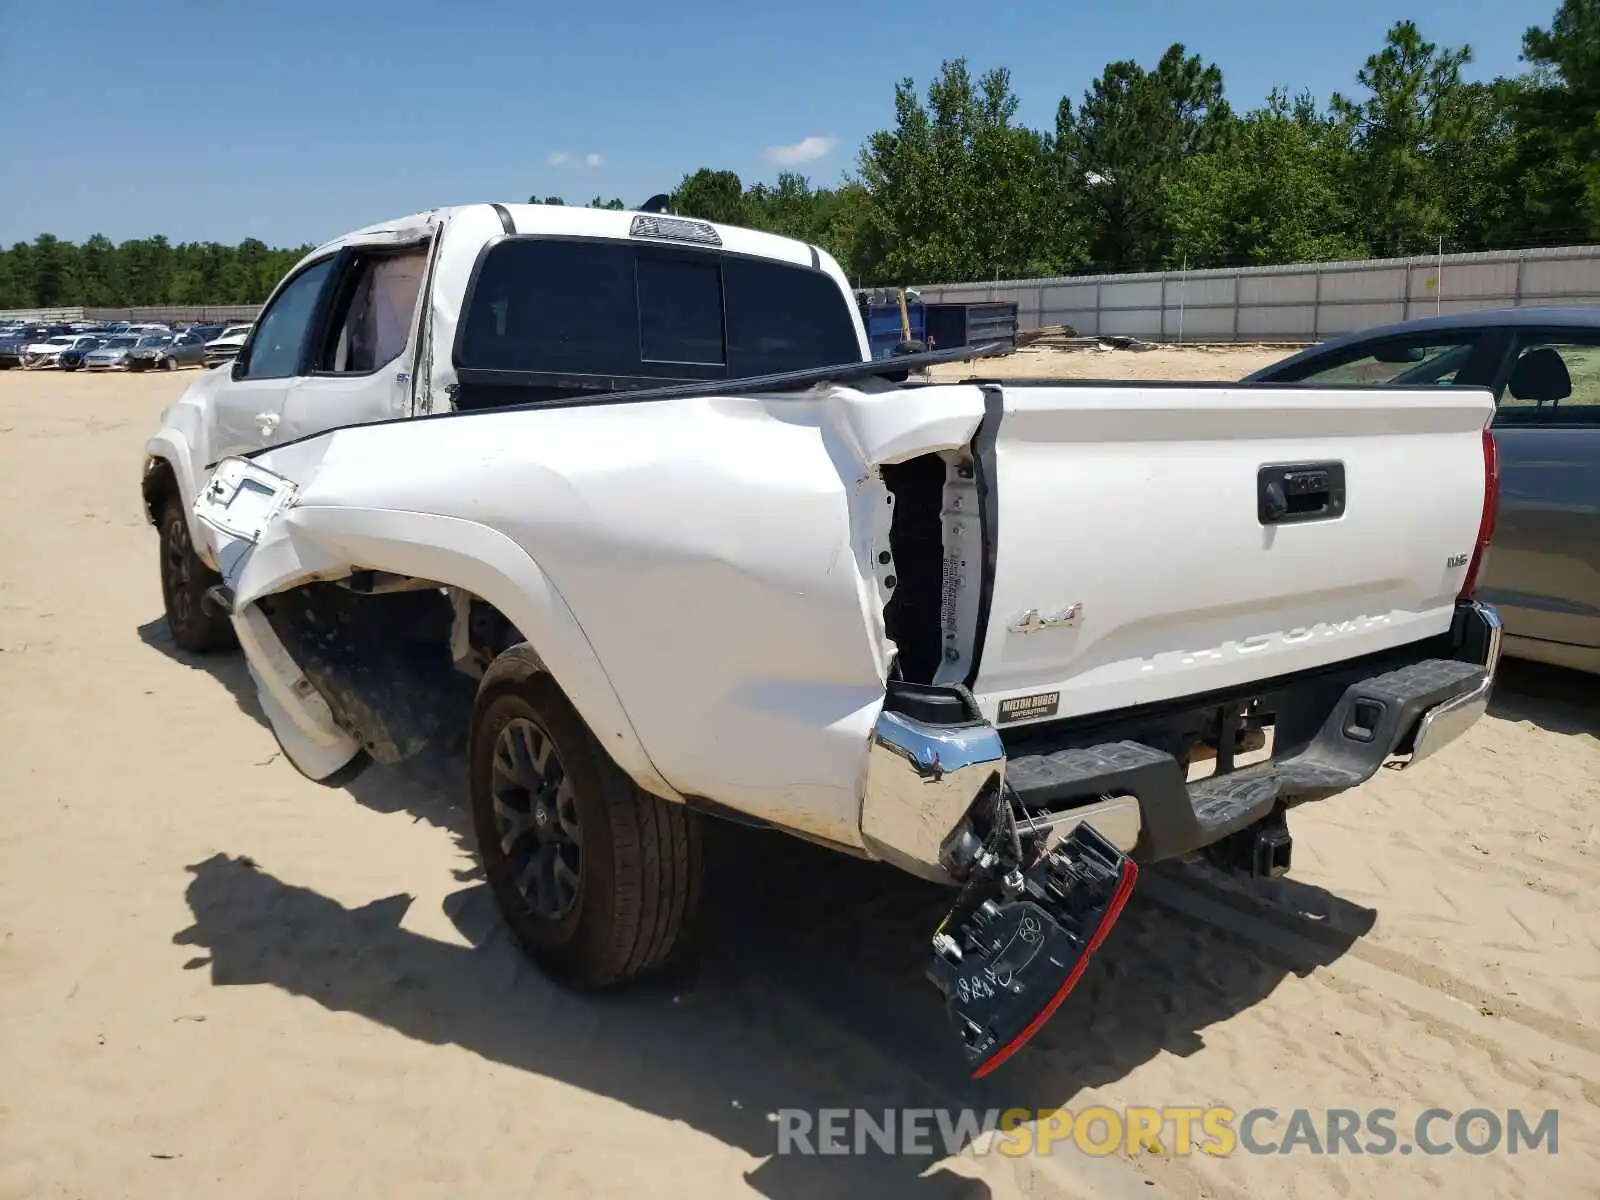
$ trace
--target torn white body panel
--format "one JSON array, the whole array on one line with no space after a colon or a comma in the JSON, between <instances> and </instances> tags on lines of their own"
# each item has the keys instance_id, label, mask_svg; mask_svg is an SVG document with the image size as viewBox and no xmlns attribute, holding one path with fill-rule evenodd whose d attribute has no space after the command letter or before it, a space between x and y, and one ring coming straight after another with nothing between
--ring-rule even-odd
<instances>
[{"instance_id":1,"label":"torn white body panel","mask_svg":"<svg viewBox=\"0 0 1600 1200\"><path fill-rule=\"evenodd\" d=\"M1484 481L1479 446L1489 398L1463 389L1380 394L1206 389L953 385L863 390L834 386L774 396L711 396L494 411L341 429L219 470L218 510L204 517L233 543L219 546L239 621L260 600L307 583L375 571L452 587L494 606L538 653L600 742L640 785L661 796L700 800L840 845L859 846L868 745L890 678L967 682L984 721L1001 725L1102 713L1308 671L1447 632L1465 568L1454 552L1472 544ZM1351 500L1339 519L1267 529L1254 519L1259 462L1342 461ZM264 469L293 486L235 487L235 478ZM927 488L891 472L925 465ZM931 521L932 543L915 542L913 523ZM1418 463L1427 463L1428 488L1412 487Z\"/></svg>"},{"instance_id":2,"label":"torn white body panel","mask_svg":"<svg viewBox=\"0 0 1600 1200\"><path fill-rule=\"evenodd\" d=\"M315 689L257 608L245 608L234 624L263 710L284 752L299 770L314 779L326 779L337 772L361 752L360 743L338 725L325 699Z\"/></svg>"},{"instance_id":3,"label":"torn white body panel","mask_svg":"<svg viewBox=\"0 0 1600 1200\"><path fill-rule=\"evenodd\" d=\"M892 505L875 468L883 459L965 446L983 415L978 388L948 387L876 396L841 388L767 399L735 397L493 413L344 429L217 471L224 485L201 499L202 520L213 529L238 623L260 597L362 568L415 577L462 589L498 608L536 650L592 730L632 778L658 795L695 796L834 842L859 844L859 806L866 740L881 706L892 648L883 631ZM264 470L293 481L292 487L235 486L234 480Z\"/></svg>"}]
</instances>

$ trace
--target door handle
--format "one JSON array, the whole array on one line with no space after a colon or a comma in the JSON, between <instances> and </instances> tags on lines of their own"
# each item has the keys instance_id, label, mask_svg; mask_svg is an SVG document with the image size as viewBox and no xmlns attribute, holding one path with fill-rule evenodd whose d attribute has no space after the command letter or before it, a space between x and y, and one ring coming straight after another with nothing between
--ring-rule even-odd
<instances>
[{"instance_id":1,"label":"door handle","mask_svg":"<svg viewBox=\"0 0 1600 1200\"><path fill-rule=\"evenodd\" d=\"M281 420L280 414L273 412L265 412L256 414L256 420L263 433L269 433L274 432Z\"/></svg>"},{"instance_id":2,"label":"door handle","mask_svg":"<svg viewBox=\"0 0 1600 1200\"><path fill-rule=\"evenodd\" d=\"M1270 465L1259 468L1257 482L1258 520L1263 526L1338 519L1344 511L1346 502L1345 470L1342 462Z\"/></svg>"}]
</instances>

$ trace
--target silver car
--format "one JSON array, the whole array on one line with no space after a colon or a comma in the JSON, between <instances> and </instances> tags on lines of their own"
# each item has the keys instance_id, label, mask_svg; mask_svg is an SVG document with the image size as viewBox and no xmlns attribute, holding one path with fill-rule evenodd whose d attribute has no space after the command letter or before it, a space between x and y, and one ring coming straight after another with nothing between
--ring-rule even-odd
<instances>
[{"instance_id":1,"label":"silver car","mask_svg":"<svg viewBox=\"0 0 1600 1200\"><path fill-rule=\"evenodd\" d=\"M159 347L166 339L155 335L144 335L124 334L111 337L105 344L84 356L83 368L87 370L126 370L128 356L134 349Z\"/></svg>"},{"instance_id":2,"label":"silver car","mask_svg":"<svg viewBox=\"0 0 1600 1200\"><path fill-rule=\"evenodd\" d=\"M1505 653L1600 674L1600 308L1518 308L1461 313L1362 331L1311 348L1248 376L1249 381L1352 387L1365 385L1482 386L1493 392L1498 407L1493 426L1499 461L1499 503L1494 534L1475 596L1498 607L1506 628Z\"/></svg>"},{"instance_id":3,"label":"silver car","mask_svg":"<svg viewBox=\"0 0 1600 1200\"><path fill-rule=\"evenodd\" d=\"M126 365L129 370L155 369L174 370L182 366L203 365L205 346L204 340L199 334L184 332L170 335L156 335L153 345L151 337L141 338L139 344L127 353Z\"/></svg>"}]
</instances>

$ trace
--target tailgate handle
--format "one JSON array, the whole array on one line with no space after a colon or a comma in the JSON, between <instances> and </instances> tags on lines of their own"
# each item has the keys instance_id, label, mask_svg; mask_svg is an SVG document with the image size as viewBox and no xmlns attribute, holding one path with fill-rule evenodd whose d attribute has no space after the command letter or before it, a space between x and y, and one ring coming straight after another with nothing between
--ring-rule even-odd
<instances>
[{"instance_id":1,"label":"tailgate handle","mask_svg":"<svg viewBox=\"0 0 1600 1200\"><path fill-rule=\"evenodd\" d=\"M1346 498L1344 465L1341 461L1320 463L1274 464L1262 466L1258 472L1258 517L1261 525L1279 525L1339 518L1344 511Z\"/></svg>"}]
</instances>

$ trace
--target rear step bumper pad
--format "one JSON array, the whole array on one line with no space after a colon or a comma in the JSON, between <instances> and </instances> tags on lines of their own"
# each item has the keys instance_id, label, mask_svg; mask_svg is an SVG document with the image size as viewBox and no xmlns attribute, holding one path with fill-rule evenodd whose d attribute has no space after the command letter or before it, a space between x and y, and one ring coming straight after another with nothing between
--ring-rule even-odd
<instances>
[{"instance_id":1,"label":"rear step bumper pad","mask_svg":"<svg viewBox=\"0 0 1600 1200\"><path fill-rule=\"evenodd\" d=\"M1145 863L1188 854L1268 817L1280 801L1299 802L1324 798L1366 782L1388 760L1407 767L1460 735L1486 708L1500 652L1500 621L1491 608L1476 604L1466 607L1465 659L1428 659L1350 684L1309 743L1296 754L1189 784L1181 764L1170 754L1130 741L1014 757L1006 763L1006 781L1026 807L1059 809L1112 794L1137 796L1142 827L1134 856Z\"/></svg>"},{"instance_id":2,"label":"rear step bumper pad","mask_svg":"<svg viewBox=\"0 0 1600 1200\"><path fill-rule=\"evenodd\" d=\"M1109 797L1135 797L1139 809L1098 830L1140 861L1156 861L1188 854L1256 822L1280 803L1319 799L1365 782L1387 761L1403 766L1421 760L1461 734L1485 710L1500 655L1501 623L1492 608L1475 602L1458 606L1451 657L1428 659L1348 684L1314 735L1294 754L1191 784L1175 756L1139 742L1123 741L1051 751L1009 755L996 730L970 705L952 719L912 705L881 713L870 742L861 814L862 839L872 853L926 879L951 881L940 851L959 830L979 796L1001 783L1031 812L1059 816Z\"/></svg>"}]
</instances>

